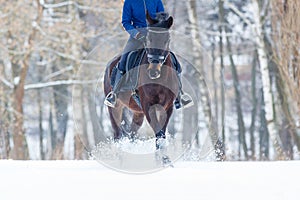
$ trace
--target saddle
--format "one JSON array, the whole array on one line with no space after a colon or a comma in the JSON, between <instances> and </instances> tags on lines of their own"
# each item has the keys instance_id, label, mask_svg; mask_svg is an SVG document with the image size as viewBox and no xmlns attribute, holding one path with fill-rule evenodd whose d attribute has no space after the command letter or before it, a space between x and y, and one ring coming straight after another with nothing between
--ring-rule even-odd
<instances>
[{"instance_id":1,"label":"saddle","mask_svg":"<svg viewBox=\"0 0 300 200\"><path fill-rule=\"evenodd\" d=\"M120 89L120 91L135 91L138 85L139 73L139 66L141 65L142 59L145 55L147 50L143 49L139 49L131 52L128 54L125 68L126 70L121 79L119 83L123 86ZM177 59L174 53L170 52L172 63L172 65L173 69L177 71L177 73L181 73L182 71L180 64ZM118 62L117 64L112 71L111 80L111 86L115 85L117 69L119 64Z\"/></svg>"},{"instance_id":2,"label":"saddle","mask_svg":"<svg viewBox=\"0 0 300 200\"><path fill-rule=\"evenodd\" d=\"M145 53L145 50L143 49L139 49L141 50L136 50L129 53L127 57L125 69L126 69L121 79L118 84L121 84L122 86L120 89L120 91L127 91L132 90L137 87L138 82L139 68L138 66L141 64L141 61ZM114 86L115 84L116 78L116 74L118 69L119 61L114 68L113 68L111 76L111 85Z\"/></svg>"}]
</instances>

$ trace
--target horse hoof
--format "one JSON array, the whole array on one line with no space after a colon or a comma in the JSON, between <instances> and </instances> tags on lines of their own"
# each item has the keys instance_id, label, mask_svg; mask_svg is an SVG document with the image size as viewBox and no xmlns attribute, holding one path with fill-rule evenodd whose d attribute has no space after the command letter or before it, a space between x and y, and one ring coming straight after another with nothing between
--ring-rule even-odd
<instances>
[{"instance_id":1,"label":"horse hoof","mask_svg":"<svg viewBox=\"0 0 300 200\"><path fill-rule=\"evenodd\" d=\"M162 157L162 161L163 167L170 167L174 168L174 167L169 157L165 155Z\"/></svg>"},{"instance_id":2,"label":"horse hoof","mask_svg":"<svg viewBox=\"0 0 300 200\"><path fill-rule=\"evenodd\" d=\"M159 138L158 140L157 138L156 145L156 149L159 150L165 149L167 146L167 142L165 138Z\"/></svg>"},{"instance_id":3,"label":"horse hoof","mask_svg":"<svg viewBox=\"0 0 300 200\"><path fill-rule=\"evenodd\" d=\"M131 132L130 137L129 135L130 141L132 143L137 140L137 136L136 132Z\"/></svg>"}]
</instances>

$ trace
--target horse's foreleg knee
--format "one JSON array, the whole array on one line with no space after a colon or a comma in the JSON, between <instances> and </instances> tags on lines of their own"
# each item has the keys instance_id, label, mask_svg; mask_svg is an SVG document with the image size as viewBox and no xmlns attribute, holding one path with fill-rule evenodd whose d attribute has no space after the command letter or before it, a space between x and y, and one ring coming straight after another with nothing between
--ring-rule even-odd
<instances>
[{"instance_id":1,"label":"horse's foreleg knee","mask_svg":"<svg viewBox=\"0 0 300 200\"><path fill-rule=\"evenodd\" d=\"M142 126L144 118L144 114L142 113L134 113L131 125L131 130L130 130L134 135L138 130L141 126Z\"/></svg>"}]
</instances>

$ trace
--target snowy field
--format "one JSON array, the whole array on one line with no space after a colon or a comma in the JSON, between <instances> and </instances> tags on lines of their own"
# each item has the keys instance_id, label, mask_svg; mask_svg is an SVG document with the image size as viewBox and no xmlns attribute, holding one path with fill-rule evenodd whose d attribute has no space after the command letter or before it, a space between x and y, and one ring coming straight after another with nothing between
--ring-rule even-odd
<instances>
[{"instance_id":1,"label":"snowy field","mask_svg":"<svg viewBox=\"0 0 300 200\"><path fill-rule=\"evenodd\" d=\"M260 199L273 200L300 200L300 161L282 162L225 162L221 163L213 162L176 162L173 168L168 168L155 173L140 175L133 175L117 172L104 167L96 161L2 161L0 163L0 200L97 200L122 199L139 200L176 199L180 200L189 199L201 200L203 199L212 200L217 199L240 200L256 200Z\"/></svg>"}]
</instances>

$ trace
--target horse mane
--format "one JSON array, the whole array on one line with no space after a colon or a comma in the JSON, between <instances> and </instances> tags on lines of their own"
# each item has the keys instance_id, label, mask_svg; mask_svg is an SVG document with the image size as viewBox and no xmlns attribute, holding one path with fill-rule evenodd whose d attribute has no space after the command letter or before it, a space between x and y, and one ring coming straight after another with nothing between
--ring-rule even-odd
<instances>
[{"instance_id":1,"label":"horse mane","mask_svg":"<svg viewBox=\"0 0 300 200\"><path fill-rule=\"evenodd\" d=\"M167 20L169 18L169 14L166 12L160 12L156 13L155 21L156 19L158 22L162 22Z\"/></svg>"}]
</instances>

